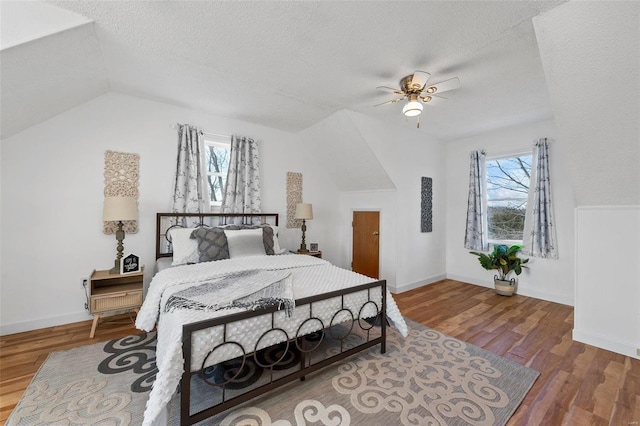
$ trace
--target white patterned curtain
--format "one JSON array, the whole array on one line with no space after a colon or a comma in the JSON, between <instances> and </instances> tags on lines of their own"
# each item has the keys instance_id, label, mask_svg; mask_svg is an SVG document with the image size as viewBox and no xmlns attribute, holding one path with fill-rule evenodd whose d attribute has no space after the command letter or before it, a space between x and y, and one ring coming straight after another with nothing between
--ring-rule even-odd
<instances>
[{"instance_id":1,"label":"white patterned curtain","mask_svg":"<svg viewBox=\"0 0 640 426\"><path fill-rule=\"evenodd\" d=\"M252 139L234 135L231 142L231 151L228 170L228 174L224 190L221 212L225 213L261 213L260 181L258 143Z\"/></svg>"},{"instance_id":2,"label":"white patterned curtain","mask_svg":"<svg viewBox=\"0 0 640 426\"><path fill-rule=\"evenodd\" d=\"M208 196L205 185L205 178L202 155L204 144L203 136L202 132L198 129L185 124L178 127L178 150L176 171L172 201L172 212L177 212L196 213L208 211ZM193 222L197 223L199 221L195 220ZM183 226L188 226L184 222Z\"/></svg>"},{"instance_id":3,"label":"white patterned curtain","mask_svg":"<svg viewBox=\"0 0 640 426\"><path fill-rule=\"evenodd\" d=\"M534 160L532 168L532 177L531 182L535 184L530 192L525 225L525 247L523 251L534 257L557 259L558 257L556 242L555 222L553 217L551 183L549 169L549 139L541 138L536 142L534 150Z\"/></svg>"},{"instance_id":4,"label":"white patterned curtain","mask_svg":"<svg viewBox=\"0 0 640 426\"><path fill-rule=\"evenodd\" d=\"M488 238L485 193L486 178L485 167L485 155L483 151L473 151L470 155L470 165L469 184L468 203L466 227L465 238L465 248L475 250L486 251L488 248Z\"/></svg>"}]
</instances>

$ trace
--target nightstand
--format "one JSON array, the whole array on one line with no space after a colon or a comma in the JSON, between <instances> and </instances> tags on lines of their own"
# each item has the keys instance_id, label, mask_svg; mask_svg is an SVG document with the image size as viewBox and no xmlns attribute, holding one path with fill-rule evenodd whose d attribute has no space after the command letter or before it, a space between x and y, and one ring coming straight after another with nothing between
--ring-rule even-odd
<instances>
[{"instance_id":1,"label":"nightstand","mask_svg":"<svg viewBox=\"0 0 640 426\"><path fill-rule=\"evenodd\" d=\"M89 312L94 315L93 323L90 334L90 338L94 337L96 328L101 315L107 312L130 309L133 309L137 313L143 301L143 289L144 267L138 272L125 274L110 274L108 270L103 270L93 271L89 280L90 292Z\"/></svg>"},{"instance_id":2,"label":"nightstand","mask_svg":"<svg viewBox=\"0 0 640 426\"><path fill-rule=\"evenodd\" d=\"M303 255L307 255L319 258L322 258L322 251L310 251L308 252L303 252L305 253L299 252L294 252L294 253Z\"/></svg>"}]
</instances>

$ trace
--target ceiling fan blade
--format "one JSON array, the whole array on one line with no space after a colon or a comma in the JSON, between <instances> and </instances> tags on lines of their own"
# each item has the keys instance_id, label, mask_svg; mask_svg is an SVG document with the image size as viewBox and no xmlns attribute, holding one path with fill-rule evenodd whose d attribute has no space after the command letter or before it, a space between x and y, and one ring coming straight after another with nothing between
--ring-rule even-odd
<instances>
[{"instance_id":1,"label":"ceiling fan blade","mask_svg":"<svg viewBox=\"0 0 640 426\"><path fill-rule=\"evenodd\" d=\"M375 88L377 89L393 93L399 95L404 95L404 92L401 90L396 88L392 88L387 86L379 86Z\"/></svg>"},{"instance_id":2,"label":"ceiling fan blade","mask_svg":"<svg viewBox=\"0 0 640 426\"><path fill-rule=\"evenodd\" d=\"M393 99L379 104L373 105L375 106L379 106L392 103L396 103L404 99L404 97L399 98Z\"/></svg>"},{"instance_id":3,"label":"ceiling fan blade","mask_svg":"<svg viewBox=\"0 0 640 426\"><path fill-rule=\"evenodd\" d=\"M431 75L429 73L422 71L415 71L412 77L411 84L410 82L410 87L416 89L414 90L419 90L425 86Z\"/></svg>"},{"instance_id":4,"label":"ceiling fan blade","mask_svg":"<svg viewBox=\"0 0 640 426\"><path fill-rule=\"evenodd\" d=\"M447 91L458 89L460 86L460 79L456 77L433 85L430 85L423 90L421 93L427 95L435 93L441 93Z\"/></svg>"},{"instance_id":5,"label":"ceiling fan blade","mask_svg":"<svg viewBox=\"0 0 640 426\"><path fill-rule=\"evenodd\" d=\"M422 102L428 105L436 105L447 99L447 98L442 97L433 95L422 95L421 93L420 98Z\"/></svg>"}]
</instances>

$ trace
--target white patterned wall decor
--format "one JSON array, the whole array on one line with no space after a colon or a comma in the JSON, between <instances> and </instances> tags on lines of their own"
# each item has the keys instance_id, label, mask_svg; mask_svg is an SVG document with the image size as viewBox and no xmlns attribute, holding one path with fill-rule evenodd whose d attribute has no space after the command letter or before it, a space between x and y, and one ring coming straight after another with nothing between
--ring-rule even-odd
<instances>
[{"instance_id":1,"label":"white patterned wall decor","mask_svg":"<svg viewBox=\"0 0 640 426\"><path fill-rule=\"evenodd\" d=\"M122 196L138 198L139 174L139 161L140 157L138 154L119 152L107 150L105 153L105 162L104 173L105 181L104 196ZM123 221L125 234L137 233L138 229L138 220L132 221ZM114 234L117 229L117 223L112 221L104 222L103 232L106 234Z\"/></svg>"},{"instance_id":2,"label":"white patterned wall decor","mask_svg":"<svg viewBox=\"0 0 640 426\"><path fill-rule=\"evenodd\" d=\"M294 219L295 216L296 204L302 202L302 173L291 172L287 172L287 181L286 185L287 195L287 221L286 228L301 228L302 224L302 220L298 219Z\"/></svg>"}]
</instances>

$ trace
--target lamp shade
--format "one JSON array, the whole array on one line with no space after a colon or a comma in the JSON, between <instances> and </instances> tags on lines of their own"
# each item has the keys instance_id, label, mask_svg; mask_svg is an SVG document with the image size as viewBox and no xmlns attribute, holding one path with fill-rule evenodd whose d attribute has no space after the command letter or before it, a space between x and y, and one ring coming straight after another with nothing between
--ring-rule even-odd
<instances>
[{"instance_id":1,"label":"lamp shade","mask_svg":"<svg viewBox=\"0 0 640 426\"><path fill-rule=\"evenodd\" d=\"M137 208L137 199L132 197L112 196L108 196L104 198L103 213L103 221L114 221L137 220L138 213Z\"/></svg>"},{"instance_id":2,"label":"lamp shade","mask_svg":"<svg viewBox=\"0 0 640 426\"><path fill-rule=\"evenodd\" d=\"M298 203L296 206L295 214L294 218L297 219L303 219L307 220L309 219L313 219L313 216L312 205L307 203Z\"/></svg>"},{"instance_id":3,"label":"lamp shade","mask_svg":"<svg viewBox=\"0 0 640 426\"><path fill-rule=\"evenodd\" d=\"M423 108L422 104L418 101L410 101L404 106L402 112L403 110L404 115L410 117L420 115L423 109Z\"/></svg>"}]
</instances>

